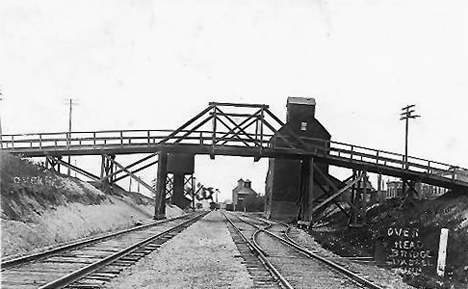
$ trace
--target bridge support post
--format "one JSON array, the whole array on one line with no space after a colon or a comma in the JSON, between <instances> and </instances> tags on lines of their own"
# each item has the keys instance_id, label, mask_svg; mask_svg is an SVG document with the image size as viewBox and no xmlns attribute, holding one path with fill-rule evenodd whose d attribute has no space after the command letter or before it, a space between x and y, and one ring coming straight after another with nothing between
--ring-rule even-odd
<instances>
[{"instance_id":1,"label":"bridge support post","mask_svg":"<svg viewBox=\"0 0 468 289\"><path fill-rule=\"evenodd\" d=\"M302 159L301 164L300 189L299 205L300 209L298 216L298 225L303 226L307 226L311 224L313 212L314 190L314 159L312 158Z\"/></svg>"},{"instance_id":2,"label":"bridge support post","mask_svg":"<svg viewBox=\"0 0 468 289\"><path fill-rule=\"evenodd\" d=\"M103 192L107 192L110 190L112 190L112 186L114 182L114 175L113 177L114 165L113 160L115 159L115 155L110 155L109 158L104 155L102 155L101 169L101 173L100 177L102 189ZM112 176L110 177L106 177L110 175Z\"/></svg>"},{"instance_id":3,"label":"bridge support post","mask_svg":"<svg viewBox=\"0 0 468 289\"><path fill-rule=\"evenodd\" d=\"M174 176L174 182L172 199L172 203L179 207L180 208L184 208L184 185L185 181L183 173L175 173Z\"/></svg>"},{"instance_id":4,"label":"bridge support post","mask_svg":"<svg viewBox=\"0 0 468 289\"><path fill-rule=\"evenodd\" d=\"M46 158L46 168L49 168L49 164L50 165L50 169L56 172L60 173L60 161L62 157L60 156L55 157L53 156L47 155Z\"/></svg>"},{"instance_id":5,"label":"bridge support post","mask_svg":"<svg viewBox=\"0 0 468 289\"><path fill-rule=\"evenodd\" d=\"M353 184L351 188L351 201L350 199L351 210L349 222L349 227L355 227L364 226L366 223L366 208L367 200L366 202L367 182L367 172L363 171L361 175L362 176L357 183ZM357 170L353 170L353 178L357 178L358 174Z\"/></svg>"},{"instance_id":6,"label":"bridge support post","mask_svg":"<svg viewBox=\"0 0 468 289\"><path fill-rule=\"evenodd\" d=\"M163 219L166 217L165 214L166 209L165 205L166 191L167 164L167 159L168 155L166 151L163 150L159 152L159 159L157 175L156 187L155 206L155 210L154 219Z\"/></svg>"},{"instance_id":7,"label":"bridge support post","mask_svg":"<svg viewBox=\"0 0 468 289\"><path fill-rule=\"evenodd\" d=\"M415 201L418 194L417 190L415 188L416 183L415 181L403 179L402 188L403 189L401 198L400 203L400 208L402 208L407 205L413 206L415 207L417 206Z\"/></svg>"},{"instance_id":8,"label":"bridge support post","mask_svg":"<svg viewBox=\"0 0 468 289\"><path fill-rule=\"evenodd\" d=\"M309 224L308 228L309 230L311 229L311 225L313 221L313 213L314 193L314 160L315 159L311 158L308 161L309 170L308 177L308 220Z\"/></svg>"}]
</instances>

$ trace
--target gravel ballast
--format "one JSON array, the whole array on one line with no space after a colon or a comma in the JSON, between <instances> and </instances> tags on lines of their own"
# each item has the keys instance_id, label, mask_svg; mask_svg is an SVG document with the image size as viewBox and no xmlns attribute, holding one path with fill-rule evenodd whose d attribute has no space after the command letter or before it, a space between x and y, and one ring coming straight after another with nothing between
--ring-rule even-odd
<instances>
[{"instance_id":1,"label":"gravel ballast","mask_svg":"<svg viewBox=\"0 0 468 289\"><path fill-rule=\"evenodd\" d=\"M232 239L220 212L214 211L161 246L159 250L152 253L124 272L107 284L105 288L238 288L253 288L253 283L245 266L241 263L242 259L238 257L240 254Z\"/></svg>"}]
</instances>

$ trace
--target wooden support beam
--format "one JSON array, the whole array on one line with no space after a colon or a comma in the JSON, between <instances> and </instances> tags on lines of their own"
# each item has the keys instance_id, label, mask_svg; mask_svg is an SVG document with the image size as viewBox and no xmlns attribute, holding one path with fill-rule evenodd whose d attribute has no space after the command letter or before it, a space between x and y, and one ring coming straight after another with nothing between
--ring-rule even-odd
<instances>
[{"instance_id":1,"label":"wooden support beam","mask_svg":"<svg viewBox=\"0 0 468 289\"><path fill-rule=\"evenodd\" d=\"M55 163L59 163L70 169L87 177L96 181L99 181L100 179L99 177L78 167L75 166L59 159L55 159Z\"/></svg>"},{"instance_id":2,"label":"wooden support beam","mask_svg":"<svg viewBox=\"0 0 468 289\"><path fill-rule=\"evenodd\" d=\"M210 102L209 105L212 106L222 106L239 107L256 108L269 108L269 106L264 104L248 104L230 103L224 103L214 102Z\"/></svg>"},{"instance_id":3,"label":"wooden support beam","mask_svg":"<svg viewBox=\"0 0 468 289\"><path fill-rule=\"evenodd\" d=\"M216 137L217 119L217 110L216 106L213 107L212 124L212 148L213 154L211 154L210 153L210 157L213 155L213 158L211 159L214 159L214 153L215 149L216 141Z\"/></svg>"},{"instance_id":4,"label":"wooden support beam","mask_svg":"<svg viewBox=\"0 0 468 289\"><path fill-rule=\"evenodd\" d=\"M358 185L353 185L353 190L350 204L352 207L351 214L349 222L349 226L358 227L356 226L361 226L365 225L366 219L366 204L367 182L367 171L365 170L360 173L361 177L357 184ZM357 174L357 172L353 170L353 174Z\"/></svg>"},{"instance_id":5,"label":"wooden support beam","mask_svg":"<svg viewBox=\"0 0 468 289\"><path fill-rule=\"evenodd\" d=\"M217 143L224 140L224 143L220 145L222 145L226 144L229 140L230 139L227 139L229 135L233 129L226 124L221 118L217 117L217 120L222 124L228 129L231 130L227 132L223 137L216 139L216 143ZM244 140L236 133L234 133L232 137L237 139L242 142L242 143L248 147L250 147L250 144Z\"/></svg>"},{"instance_id":6,"label":"wooden support beam","mask_svg":"<svg viewBox=\"0 0 468 289\"><path fill-rule=\"evenodd\" d=\"M319 169L317 165L314 164L314 168L317 173L322 177L333 190L336 191L338 190L338 187L330 180L328 176Z\"/></svg>"},{"instance_id":7,"label":"wooden support beam","mask_svg":"<svg viewBox=\"0 0 468 289\"><path fill-rule=\"evenodd\" d=\"M313 221L312 216L313 218L313 211L314 191L314 160L315 159L311 158L309 160L305 160L309 162L308 166L309 170L308 175L308 212L309 228L310 228Z\"/></svg>"},{"instance_id":8,"label":"wooden support beam","mask_svg":"<svg viewBox=\"0 0 468 289\"><path fill-rule=\"evenodd\" d=\"M158 153L153 153L135 162L130 164L131 165L126 166L126 169L130 169L130 168L143 162L153 157L158 155ZM122 169L116 171L112 174L108 175L104 177L102 177L102 180L105 180L118 174L125 171ZM129 175L127 175L123 177L119 177L119 180L128 176ZM139 170L133 171L133 173L138 172L136 171L141 171L141 169ZM153 164L157 163L157 161L156 161L151 164ZM145 167L145 168L149 167L149 165Z\"/></svg>"},{"instance_id":9,"label":"wooden support beam","mask_svg":"<svg viewBox=\"0 0 468 289\"><path fill-rule=\"evenodd\" d=\"M210 120L212 119L212 116L210 116L198 124L189 131L185 133L185 134L180 137L178 137L174 144L178 144L179 143L183 140L189 135L195 132L196 132L197 129L202 126Z\"/></svg>"},{"instance_id":10,"label":"wooden support beam","mask_svg":"<svg viewBox=\"0 0 468 289\"><path fill-rule=\"evenodd\" d=\"M189 177L184 179L184 186L185 186L191 181L192 177L192 175L189 175Z\"/></svg>"},{"instance_id":11,"label":"wooden support beam","mask_svg":"<svg viewBox=\"0 0 468 289\"><path fill-rule=\"evenodd\" d=\"M406 205L409 204L414 206L417 207L417 205L415 201L415 195L419 194L419 193L414 187L416 184L416 182L409 180L404 179L406 180L403 181L403 186L401 186L407 190L402 192L404 193L403 194L400 202L400 206L398 207L402 208Z\"/></svg>"},{"instance_id":12,"label":"wooden support beam","mask_svg":"<svg viewBox=\"0 0 468 289\"><path fill-rule=\"evenodd\" d=\"M193 174L191 179L192 181L192 202L193 210L194 212L196 208L195 207L195 194L196 196L195 187L195 178L193 176Z\"/></svg>"},{"instance_id":13,"label":"wooden support beam","mask_svg":"<svg viewBox=\"0 0 468 289\"><path fill-rule=\"evenodd\" d=\"M228 134L233 134L233 137L237 137L239 139L244 140L239 136L241 135L246 136L253 144L258 146L258 145L262 146L260 142L254 138L250 136L251 135L244 131L258 121L257 120L257 119L246 119L246 120L248 121L244 122L235 125L235 127L231 130L225 136L218 140L219 142L223 140L224 140L223 145L227 143L229 141L225 139L230 135ZM236 131L237 127L239 131L237 133ZM246 122L249 121L250 120L250 122Z\"/></svg>"},{"instance_id":14,"label":"wooden support beam","mask_svg":"<svg viewBox=\"0 0 468 289\"><path fill-rule=\"evenodd\" d=\"M134 174L141 171L154 165L158 163L157 159L156 161L153 162L144 166L133 171L131 172ZM124 175L114 179L114 182L116 182L130 176L131 175L127 173ZM121 170L119 171L123 171L125 170Z\"/></svg>"},{"instance_id":15,"label":"wooden support beam","mask_svg":"<svg viewBox=\"0 0 468 289\"><path fill-rule=\"evenodd\" d=\"M157 175L157 180L156 184L157 186L155 200L155 212L154 219L161 219L165 218L165 203L166 187L167 165L167 161L168 155L166 151L159 151L159 159Z\"/></svg>"},{"instance_id":16,"label":"wooden support beam","mask_svg":"<svg viewBox=\"0 0 468 289\"><path fill-rule=\"evenodd\" d=\"M47 155L46 158L48 164L50 164L50 169L55 172L57 172L56 168L55 167L57 163L56 158L49 155Z\"/></svg>"},{"instance_id":17,"label":"wooden support beam","mask_svg":"<svg viewBox=\"0 0 468 289\"><path fill-rule=\"evenodd\" d=\"M356 179L349 183L345 186L327 198L319 204L313 208L313 212L317 211L319 209L328 203L332 200L337 197L343 193L348 189L359 181L362 177L362 175L361 175L356 178Z\"/></svg>"},{"instance_id":18,"label":"wooden support beam","mask_svg":"<svg viewBox=\"0 0 468 289\"><path fill-rule=\"evenodd\" d=\"M331 196L332 192L327 190L319 181L318 183L314 177L314 179L315 183L319 186L322 191L324 191L327 196ZM335 200L337 199L333 199L332 202L344 213L349 217L349 213ZM315 170L318 168L314 167Z\"/></svg>"},{"instance_id":19,"label":"wooden support beam","mask_svg":"<svg viewBox=\"0 0 468 289\"><path fill-rule=\"evenodd\" d=\"M212 105L210 103L210 106L192 118L177 129L168 136L162 140L161 139L160 143L164 143L166 142L183 130L198 119L206 113L210 111L212 109ZM192 129L192 133L193 131L195 129Z\"/></svg>"},{"instance_id":20,"label":"wooden support beam","mask_svg":"<svg viewBox=\"0 0 468 289\"><path fill-rule=\"evenodd\" d=\"M218 107L217 110L220 114L220 115L225 116L226 119L234 125L234 127L231 131L237 135L240 133L242 133L253 142L258 145L257 140L256 140L249 135L245 130L253 123L255 123L256 119L257 116L260 111L257 112L249 117L239 124L238 124L229 117L221 110ZM245 123L251 119L254 121L245 126L245 129L241 126ZM236 128L237 129L239 130L239 133L235 133Z\"/></svg>"},{"instance_id":21,"label":"wooden support beam","mask_svg":"<svg viewBox=\"0 0 468 289\"><path fill-rule=\"evenodd\" d=\"M139 183L149 190L149 191L154 193L156 196L156 191L148 184L145 182L140 178L127 169L122 165L117 162L106 155L106 158L115 165L126 172L134 179Z\"/></svg>"}]
</instances>

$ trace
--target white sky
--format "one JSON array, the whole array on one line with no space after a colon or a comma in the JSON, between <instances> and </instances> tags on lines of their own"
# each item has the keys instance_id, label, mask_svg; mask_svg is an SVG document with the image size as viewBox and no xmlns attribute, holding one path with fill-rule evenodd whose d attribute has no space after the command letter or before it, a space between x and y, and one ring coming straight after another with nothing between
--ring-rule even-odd
<instances>
[{"instance_id":1,"label":"white sky","mask_svg":"<svg viewBox=\"0 0 468 289\"><path fill-rule=\"evenodd\" d=\"M461 0L349 1L341 0L319 1L253 0L81 1L43 1L0 1L0 86L4 99L0 106L3 134L64 131L68 130L68 111L65 98L78 98L79 105L74 107L73 129L77 131L117 129L174 129L207 106L208 101L260 103L269 104L273 112L285 119L287 96L315 97L317 102L317 117L332 135L333 140L404 153L404 123L399 120L400 109L407 104L416 104L417 113L423 116L410 124L410 155L468 167L468 111L468 2ZM236 158L219 158L213 162L207 157L198 157L196 174L199 181L220 189L222 193L221 199L227 198L240 177L252 179L254 189L263 193L267 160L254 164L252 159ZM145 174L147 180L151 180L154 171Z\"/></svg>"}]
</instances>

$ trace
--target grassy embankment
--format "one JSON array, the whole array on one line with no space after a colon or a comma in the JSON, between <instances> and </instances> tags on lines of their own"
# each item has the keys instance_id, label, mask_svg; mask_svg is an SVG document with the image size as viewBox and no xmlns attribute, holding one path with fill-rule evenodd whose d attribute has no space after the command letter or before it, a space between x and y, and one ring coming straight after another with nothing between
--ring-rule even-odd
<instances>
[{"instance_id":1,"label":"grassy embankment","mask_svg":"<svg viewBox=\"0 0 468 289\"><path fill-rule=\"evenodd\" d=\"M1 221L1 246L2 258L35 251L62 243L97 234L126 228L151 221L154 208L153 200L139 194L120 191L109 194L105 194L87 183L79 180L61 175L34 164L27 160L23 160L6 153L1 153L0 162ZM169 218L183 213L179 208L167 207L167 214Z\"/></svg>"},{"instance_id":2,"label":"grassy embankment","mask_svg":"<svg viewBox=\"0 0 468 289\"><path fill-rule=\"evenodd\" d=\"M398 208L398 204L391 202L374 207L367 213L367 226L360 228L351 228L347 227L348 220L344 214L338 212L328 217L325 221L325 226L315 229L313 233L314 238L324 247L344 256L354 255L367 256L373 256L377 237L383 238L387 257L390 253L391 241L385 243L388 228L393 227L406 228L404 227L418 228L419 238L424 245L424 250L429 250L432 257L433 267L425 268L426 274L405 274L406 281L417 288L467 288L468 282L468 193L455 193L451 192L433 201L417 201L416 206L403 210ZM447 255L446 277L442 278L435 276L435 265L437 258L440 228L449 228Z\"/></svg>"}]
</instances>

